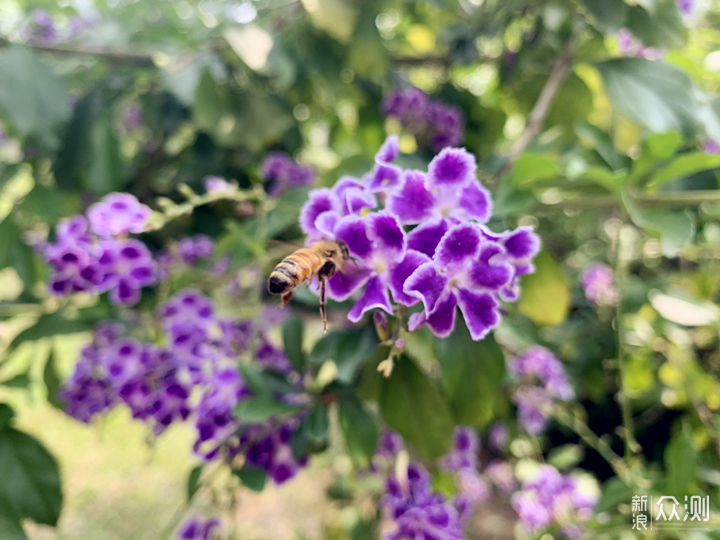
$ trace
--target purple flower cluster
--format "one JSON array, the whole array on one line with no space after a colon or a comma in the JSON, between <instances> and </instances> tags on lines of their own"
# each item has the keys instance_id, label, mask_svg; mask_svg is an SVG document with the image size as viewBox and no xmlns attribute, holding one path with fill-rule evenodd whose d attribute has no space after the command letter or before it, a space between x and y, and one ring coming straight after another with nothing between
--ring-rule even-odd
<instances>
[{"instance_id":1,"label":"purple flower cluster","mask_svg":"<svg viewBox=\"0 0 720 540\"><path fill-rule=\"evenodd\" d=\"M155 434L160 433L176 419L186 419L190 412L188 401L190 390L189 384L183 382L177 369L170 361L166 351L154 345L141 343L133 338L122 337L123 328L120 324L108 323L96 327L93 343L83 349L73 374L60 391L60 397L65 401L67 414L87 424L96 416L122 402L130 408L133 417L152 424Z\"/></svg>"},{"instance_id":2,"label":"purple flower cluster","mask_svg":"<svg viewBox=\"0 0 720 540\"><path fill-rule=\"evenodd\" d=\"M49 284L50 292L60 296L83 291L99 294L110 291L110 300L117 305L133 305L139 301L141 288L155 284L157 277L157 267L148 248L139 240L126 237L127 233L143 231L144 225L151 212L148 207L140 203L132 195L114 192L89 208L85 216L76 215L59 224L56 229L56 242L40 245L46 260L54 269Z\"/></svg>"},{"instance_id":3,"label":"purple flower cluster","mask_svg":"<svg viewBox=\"0 0 720 540\"><path fill-rule=\"evenodd\" d=\"M206 235L199 234L183 238L174 245L157 253L156 258L160 279L166 280L174 270L187 266L191 267L203 262L208 263L214 256L216 247L213 239ZM213 276L220 275L226 271L230 261L229 256L225 256L205 269Z\"/></svg>"},{"instance_id":4,"label":"purple flower cluster","mask_svg":"<svg viewBox=\"0 0 720 540\"><path fill-rule=\"evenodd\" d=\"M424 539L463 540L463 525L460 514L452 502L432 490L429 475L422 465L413 462L408 468L406 478L391 476L386 480L386 493L381 501L381 505L385 526L382 536L382 540Z\"/></svg>"},{"instance_id":5,"label":"purple flower cluster","mask_svg":"<svg viewBox=\"0 0 720 540\"><path fill-rule=\"evenodd\" d=\"M286 191L293 188L309 186L313 184L317 173L313 167L301 165L295 161L285 152L275 151L267 154L260 167L260 173L263 179L267 184L267 190L270 195L277 196Z\"/></svg>"},{"instance_id":6,"label":"purple flower cluster","mask_svg":"<svg viewBox=\"0 0 720 540\"><path fill-rule=\"evenodd\" d=\"M46 10L40 9L35 9L30 15L30 20L27 29L27 37L28 41L48 46L52 45L58 41L58 33L53 18Z\"/></svg>"},{"instance_id":7,"label":"purple flower cluster","mask_svg":"<svg viewBox=\"0 0 720 540\"><path fill-rule=\"evenodd\" d=\"M419 142L429 145L431 149L437 151L443 148L460 145L464 134L464 119L461 111L456 107L445 103L439 100L432 100L422 91L414 87L393 90L385 97L382 107L383 114L397 119L404 128L414 135Z\"/></svg>"},{"instance_id":8,"label":"purple flower cluster","mask_svg":"<svg viewBox=\"0 0 720 540\"><path fill-rule=\"evenodd\" d=\"M233 410L241 399L252 396L237 367L237 357L249 350L255 331L250 321L221 318L216 315L213 302L197 290L184 288L159 307L158 317L163 333L163 346L143 342L122 335L122 327L116 324L105 324L98 327L92 344L83 350L74 372L60 392L68 414L87 424L97 415L121 403L129 407L134 417L150 424L157 435L172 423L193 417L197 434L194 451L203 461L222 457L230 459L242 452L249 463L266 469L275 482L279 484L294 476L299 468L305 465L307 458L296 460L288 443L299 418L295 417L279 424L272 419L260 424L246 424L234 417ZM259 364L287 375L288 383L298 383L300 378L281 349L276 348L262 335L258 335L259 346L251 351ZM298 402L299 398L294 394L288 396L287 401Z\"/></svg>"},{"instance_id":9,"label":"purple flower cluster","mask_svg":"<svg viewBox=\"0 0 720 540\"><path fill-rule=\"evenodd\" d=\"M641 41L634 36L630 30L623 28L617 34L618 44L620 55L626 57L634 57L645 58L651 60L659 60L664 56L664 50L645 46Z\"/></svg>"},{"instance_id":10,"label":"purple flower cluster","mask_svg":"<svg viewBox=\"0 0 720 540\"><path fill-rule=\"evenodd\" d=\"M454 330L457 307L462 313L473 339L480 340L500 322L500 300L515 301L519 296L518 277L535 271L531 260L539 250L539 238L527 227L496 234L483 225L491 218L492 203L489 193L477 180L475 158L464 149L445 148L430 162L427 172L403 169L392 163L398 156L398 139L390 136L376 155L374 170L363 178L343 177L332 187L313 190L300 215L300 223L309 243L323 239L339 239L348 245L353 261L328 281L328 295L342 302L364 288L348 316L352 322L360 320L365 312L378 308L392 315L391 295L393 302L407 306L422 302L424 310L409 317L409 329L413 330L426 323L438 337L446 337ZM379 209L382 200L385 209Z\"/></svg>"},{"instance_id":11,"label":"purple flower cluster","mask_svg":"<svg viewBox=\"0 0 720 540\"><path fill-rule=\"evenodd\" d=\"M693 13L695 6L695 0L677 0L678 7L683 15L689 16Z\"/></svg>"},{"instance_id":12,"label":"purple flower cluster","mask_svg":"<svg viewBox=\"0 0 720 540\"><path fill-rule=\"evenodd\" d=\"M581 284L585 292L586 298L590 304L611 306L616 304L618 300L618 292L615 285L614 274L610 268L600 263L592 263L587 266L583 272L581 278Z\"/></svg>"},{"instance_id":13,"label":"purple flower cluster","mask_svg":"<svg viewBox=\"0 0 720 540\"><path fill-rule=\"evenodd\" d=\"M205 518L197 516L192 516L183 522L177 531L176 538L179 540L211 540L217 537L217 530L221 524L219 519L215 517Z\"/></svg>"},{"instance_id":14,"label":"purple flower cluster","mask_svg":"<svg viewBox=\"0 0 720 540\"><path fill-rule=\"evenodd\" d=\"M521 524L528 534L534 534L554 526L559 527L562 536L573 539L579 537L583 531L583 525L592 515L594 506L597 502L597 494L592 492L586 492L575 477L558 472L554 467L547 465L541 465L531 479L523 483L521 491L514 494L511 499L512 505L519 515Z\"/></svg>"},{"instance_id":15,"label":"purple flower cluster","mask_svg":"<svg viewBox=\"0 0 720 540\"><path fill-rule=\"evenodd\" d=\"M538 435L545 430L549 422L548 412L559 401L570 401L574 396L574 392L562 363L548 350L539 346L532 346L508 362L508 370L516 378L520 380L521 384L514 392L513 399L518 408L518 422L529 434Z\"/></svg>"}]
</instances>

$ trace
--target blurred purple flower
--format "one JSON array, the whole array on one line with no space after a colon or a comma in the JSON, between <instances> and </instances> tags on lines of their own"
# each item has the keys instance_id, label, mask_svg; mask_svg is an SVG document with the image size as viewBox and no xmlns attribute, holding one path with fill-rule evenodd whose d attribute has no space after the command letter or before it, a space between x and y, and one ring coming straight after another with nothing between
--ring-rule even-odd
<instances>
[{"instance_id":1,"label":"blurred purple flower","mask_svg":"<svg viewBox=\"0 0 720 540\"><path fill-rule=\"evenodd\" d=\"M214 176L206 176L203 181L205 189L209 193L229 193L235 191L235 186L234 186L222 177Z\"/></svg>"},{"instance_id":2,"label":"blurred purple flower","mask_svg":"<svg viewBox=\"0 0 720 540\"><path fill-rule=\"evenodd\" d=\"M290 189L312 185L315 181L316 173L313 167L301 165L295 162L287 153L277 151L267 154L260 167L260 173L263 179L268 184L268 193L273 196L278 196L285 191Z\"/></svg>"},{"instance_id":3,"label":"blurred purple flower","mask_svg":"<svg viewBox=\"0 0 720 540\"><path fill-rule=\"evenodd\" d=\"M139 233L144 232L146 222L152 212L149 207L139 202L133 195L126 193L112 193L105 196L101 201L90 206L87 213L91 228L95 234L101 237L131 233Z\"/></svg>"},{"instance_id":4,"label":"blurred purple flower","mask_svg":"<svg viewBox=\"0 0 720 540\"><path fill-rule=\"evenodd\" d=\"M598 263L590 263L584 270L581 277L581 284L584 290L588 302L600 306L611 306L616 304L618 300L618 292L615 285L614 275L611 269L605 265Z\"/></svg>"},{"instance_id":5,"label":"blurred purple flower","mask_svg":"<svg viewBox=\"0 0 720 540\"><path fill-rule=\"evenodd\" d=\"M693 13L695 5L695 0L677 0L677 4L680 10L684 15L689 16Z\"/></svg>"},{"instance_id":6,"label":"blurred purple flower","mask_svg":"<svg viewBox=\"0 0 720 540\"><path fill-rule=\"evenodd\" d=\"M382 111L384 115L396 118L404 128L414 135L419 142L427 144L433 149L437 151L450 146L457 146L461 141L464 134L464 119L461 111L457 108L438 100L432 100L422 91L414 87L392 90L383 100Z\"/></svg>"},{"instance_id":7,"label":"blurred purple flower","mask_svg":"<svg viewBox=\"0 0 720 540\"><path fill-rule=\"evenodd\" d=\"M205 518L194 516L185 520L180 526L175 537L179 540L211 540L217 537L217 530L221 524L219 519L215 517Z\"/></svg>"},{"instance_id":8,"label":"blurred purple flower","mask_svg":"<svg viewBox=\"0 0 720 540\"><path fill-rule=\"evenodd\" d=\"M30 21L27 30L27 37L28 41L43 45L50 46L56 43L58 39L58 33L52 16L46 11L42 9L35 9L30 16Z\"/></svg>"},{"instance_id":9,"label":"blurred purple flower","mask_svg":"<svg viewBox=\"0 0 720 540\"><path fill-rule=\"evenodd\" d=\"M507 428L502 422L497 422L490 426L488 437L489 446L497 452L501 452L505 450L509 442L509 433Z\"/></svg>"},{"instance_id":10,"label":"blurred purple flower","mask_svg":"<svg viewBox=\"0 0 720 540\"><path fill-rule=\"evenodd\" d=\"M518 512L523 529L529 534L534 535L553 525L560 525L561 536L569 538L576 538L582 532L584 523L591 517L597 498L594 494L587 494L580 487L576 479L570 475L561 474L554 467L547 465L541 465L531 479L523 483L522 490L512 496L511 501L514 509Z\"/></svg>"},{"instance_id":11,"label":"blurred purple flower","mask_svg":"<svg viewBox=\"0 0 720 540\"><path fill-rule=\"evenodd\" d=\"M707 139L703 145L703 151L707 154L720 154L720 145L711 139Z\"/></svg>"},{"instance_id":12,"label":"blurred purple flower","mask_svg":"<svg viewBox=\"0 0 720 540\"><path fill-rule=\"evenodd\" d=\"M130 131L134 130L141 126L142 122L142 112L139 106L135 105L131 105L126 107L123 113L123 117L122 122L125 130Z\"/></svg>"}]
</instances>

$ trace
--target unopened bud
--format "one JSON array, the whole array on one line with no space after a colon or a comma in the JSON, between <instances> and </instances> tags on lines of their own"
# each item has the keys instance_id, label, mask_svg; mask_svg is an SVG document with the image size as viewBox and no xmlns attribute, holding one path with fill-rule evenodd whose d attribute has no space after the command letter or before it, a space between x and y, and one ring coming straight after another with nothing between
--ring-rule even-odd
<instances>
[{"instance_id":1,"label":"unopened bud","mask_svg":"<svg viewBox=\"0 0 720 540\"><path fill-rule=\"evenodd\" d=\"M388 340L390 336L390 329L388 320L387 316L384 312L380 310L376 310L373 314L373 319L375 326L377 334L381 342Z\"/></svg>"},{"instance_id":2,"label":"unopened bud","mask_svg":"<svg viewBox=\"0 0 720 540\"><path fill-rule=\"evenodd\" d=\"M394 346L395 351L399 354L403 352L405 348L406 344L405 339L401 338L400 338L395 341Z\"/></svg>"}]
</instances>

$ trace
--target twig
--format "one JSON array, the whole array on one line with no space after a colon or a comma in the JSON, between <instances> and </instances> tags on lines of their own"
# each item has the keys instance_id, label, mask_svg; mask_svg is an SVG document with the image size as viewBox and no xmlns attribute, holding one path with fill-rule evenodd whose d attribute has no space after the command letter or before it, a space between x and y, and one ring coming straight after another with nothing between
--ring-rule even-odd
<instances>
[{"instance_id":1,"label":"twig","mask_svg":"<svg viewBox=\"0 0 720 540\"><path fill-rule=\"evenodd\" d=\"M618 296L616 306L615 322L617 335L618 387L618 400L621 408L623 428L623 436L625 443L625 453L626 457L639 452L641 448L635 439L634 432L634 422L629 397L624 387L626 375L624 332L624 318L622 292L621 287L627 273L627 266L623 258L622 228L620 228L614 241L615 253L615 278L620 287L618 287Z\"/></svg>"},{"instance_id":2,"label":"twig","mask_svg":"<svg viewBox=\"0 0 720 540\"><path fill-rule=\"evenodd\" d=\"M118 64L131 64L143 67L151 67L155 66L155 59L160 52L136 52L106 49L91 49L62 45L45 45L37 43L27 42L24 43L12 41L6 38L0 38L0 47L6 47L17 45L28 47L34 50L59 55L90 56L99 57L111 63Z\"/></svg>"},{"instance_id":3,"label":"twig","mask_svg":"<svg viewBox=\"0 0 720 540\"><path fill-rule=\"evenodd\" d=\"M551 72L533 108L528 116L525 129L513 146L507 160L501 169L492 179L492 183L496 182L499 178L508 173L517 159L525 150L534 137L538 135L543 126L545 120L556 97L561 85L568 73L572 62L572 50L576 40L571 36L564 49L554 62Z\"/></svg>"},{"instance_id":4,"label":"twig","mask_svg":"<svg viewBox=\"0 0 720 540\"><path fill-rule=\"evenodd\" d=\"M397 314L395 326L391 337L388 342L391 347L388 358L380 362L377 367L377 371L382 373L385 378L389 377L393 371L395 358L401 354L402 350L398 348L397 344L400 332L403 322L403 318L407 309L405 306L398 304L397 309Z\"/></svg>"}]
</instances>

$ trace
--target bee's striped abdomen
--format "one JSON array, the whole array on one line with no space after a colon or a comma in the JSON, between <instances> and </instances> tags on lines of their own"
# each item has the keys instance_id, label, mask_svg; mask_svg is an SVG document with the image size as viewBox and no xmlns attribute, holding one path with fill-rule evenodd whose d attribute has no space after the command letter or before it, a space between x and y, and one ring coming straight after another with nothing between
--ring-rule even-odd
<instances>
[{"instance_id":1,"label":"bee's striped abdomen","mask_svg":"<svg viewBox=\"0 0 720 540\"><path fill-rule=\"evenodd\" d=\"M323 260L316 253L306 248L298 251L287 257L280 263L277 266L270 276L268 283L268 290L273 294L281 294L296 287L302 283L308 280L316 273Z\"/></svg>"}]
</instances>

